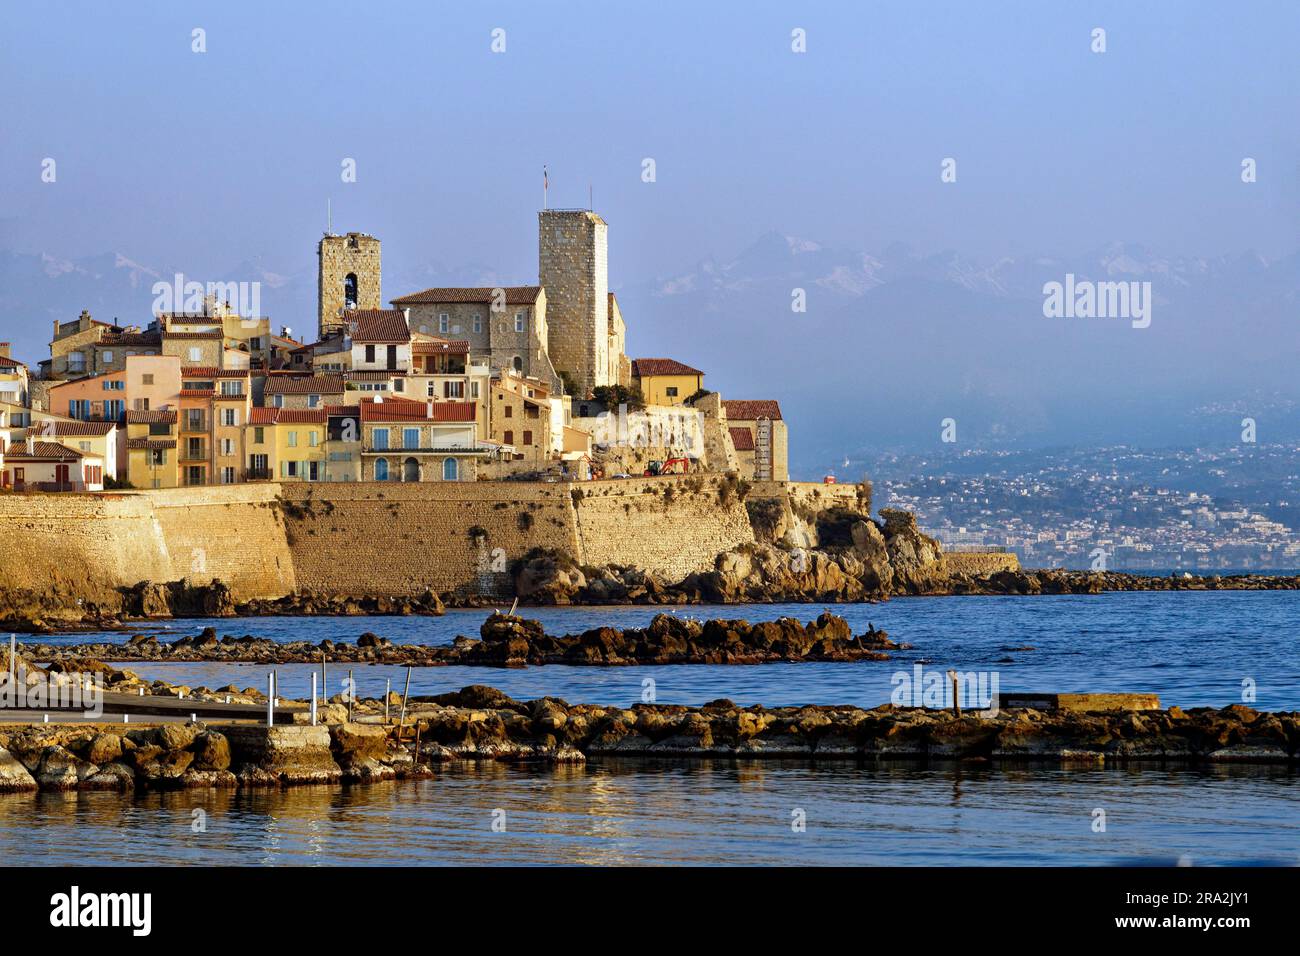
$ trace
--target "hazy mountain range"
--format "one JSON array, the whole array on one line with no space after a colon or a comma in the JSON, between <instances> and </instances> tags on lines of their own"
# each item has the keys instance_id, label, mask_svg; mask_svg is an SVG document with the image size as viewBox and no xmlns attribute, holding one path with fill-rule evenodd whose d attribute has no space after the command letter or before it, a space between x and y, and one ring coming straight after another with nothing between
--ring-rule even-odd
<instances>
[{"instance_id":1,"label":"hazy mountain range","mask_svg":"<svg viewBox=\"0 0 1300 956\"><path fill-rule=\"evenodd\" d=\"M791 467L809 476L879 448L950 451L973 445L1080 445L1116 441L1165 445L1236 442L1242 416L1256 417L1261 442L1300 439L1297 319L1300 315L1300 253L1271 261L1253 253L1213 257L1171 257L1135 244L1116 243L1077 257L980 258L951 252L923 256L898 243L870 253L769 233L731 259L709 259L674 275L634 281L615 289L629 327L629 353L676 358L706 371L706 385L733 397L777 398L792 426ZM84 307L101 319L143 324L149 319L153 283L184 270L167 263L140 263L118 252L69 261L52 254L1 253L0 258L0 336L12 341L16 356L33 363L47 355L51 321L73 319ZM1043 316L1043 283L1064 281L1069 272L1079 281L1150 281L1154 305L1150 328L1136 329L1125 319L1050 319ZM312 334L316 296L314 262L295 270L252 259L208 280L261 281L262 311L300 337ZM536 282L536 277L499 275L490 266L405 262L385 249L384 296L392 297L434 285L492 285ZM957 446L940 443L941 420L956 419ZM794 289L804 289L806 312L792 311Z\"/></svg>"}]
</instances>

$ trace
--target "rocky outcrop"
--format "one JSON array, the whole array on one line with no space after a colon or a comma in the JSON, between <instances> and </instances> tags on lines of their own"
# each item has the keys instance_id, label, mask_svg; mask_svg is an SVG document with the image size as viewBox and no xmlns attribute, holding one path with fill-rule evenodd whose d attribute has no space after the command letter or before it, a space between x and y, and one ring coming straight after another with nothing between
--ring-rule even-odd
<instances>
[{"instance_id":1,"label":"rocky outcrop","mask_svg":"<svg viewBox=\"0 0 1300 956\"><path fill-rule=\"evenodd\" d=\"M898 645L873 627L856 637L843 619L827 612L805 625L791 617L753 624L744 620L717 619L702 621L669 614L658 614L647 627L622 630L606 626L571 635L548 636L538 622L493 612L481 627L478 639L460 636L449 646L398 644L368 631L353 644L329 641L280 643L250 636L217 638L215 629L164 644L150 635L137 635L124 644L23 645L24 654L37 661L50 661L49 673L96 672L103 675L108 690L129 692L145 684L132 673L107 666L104 661L319 663L323 655L330 663L376 663L421 666L458 665L481 666L514 666L556 664L624 665L637 664L749 664L804 660L835 661L884 660ZM258 690L182 688L187 696L203 700L235 695L256 700L261 696ZM154 693L176 693L178 689L155 682Z\"/></svg>"}]
</instances>

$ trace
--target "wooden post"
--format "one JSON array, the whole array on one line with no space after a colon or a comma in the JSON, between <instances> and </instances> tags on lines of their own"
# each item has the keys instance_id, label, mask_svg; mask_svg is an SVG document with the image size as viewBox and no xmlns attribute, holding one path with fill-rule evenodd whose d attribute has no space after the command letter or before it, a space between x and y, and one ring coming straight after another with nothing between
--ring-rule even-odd
<instances>
[{"instance_id":1,"label":"wooden post","mask_svg":"<svg viewBox=\"0 0 1300 956\"><path fill-rule=\"evenodd\" d=\"M407 706L407 701L409 694L409 688L412 668L408 666L405 686L400 713L397 738L400 743L402 730L404 725L404 719Z\"/></svg>"},{"instance_id":2,"label":"wooden post","mask_svg":"<svg viewBox=\"0 0 1300 956\"><path fill-rule=\"evenodd\" d=\"M514 616L518 605L518 597L516 596L512 604L509 614L510 616Z\"/></svg>"},{"instance_id":3,"label":"wooden post","mask_svg":"<svg viewBox=\"0 0 1300 956\"><path fill-rule=\"evenodd\" d=\"M954 716L961 716L961 711L959 697L959 674L954 670L951 669L947 671L947 675L950 679L952 683L953 695L953 712Z\"/></svg>"}]
</instances>

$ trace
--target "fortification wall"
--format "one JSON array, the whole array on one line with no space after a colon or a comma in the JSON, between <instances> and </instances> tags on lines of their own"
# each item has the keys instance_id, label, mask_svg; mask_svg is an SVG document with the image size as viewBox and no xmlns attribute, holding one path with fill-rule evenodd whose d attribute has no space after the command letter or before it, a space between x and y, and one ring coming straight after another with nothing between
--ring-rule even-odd
<instances>
[{"instance_id":1,"label":"fortification wall","mask_svg":"<svg viewBox=\"0 0 1300 956\"><path fill-rule=\"evenodd\" d=\"M8 495L0 495L0 583L14 591L71 591L89 603L102 603L114 597L117 587L146 579L167 580L171 578L171 562L167 545L148 500L128 495Z\"/></svg>"},{"instance_id":2,"label":"fortification wall","mask_svg":"<svg viewBox=\"0 0 1300 956\"><path fill-rule=\"evenodd\" d=\"M281 486L283 518L299 589L351 595L418 596L425 591L506 595L510 590L510 565L536 546L556 549L576 557L580 551L568 485L557 483L411 483L287 483Z\"/></svg>"},{"instance_id":3,"label":"fortification wall","mask_svg":"<svg viewBox=\"0 0 1300 956\"><path fill-rule=\"evenodd\" d=\"M171 572L159 581L188 578L195 583L207 583L217 578L229 585L236 600L280 597L295 591L296 581L293 557L288 546L283 522L276 502L279 486L272 484L251 484L195 488L181 488L138 493L137 497L146 497L152 506L154 518L164 540ZM136 575L129 584L144 579Z\"/></svg>"},{"instance_id":4,"label":"fortification wall","mask_svg":"<svg viewBox=\"0 0 1300 956\"><path fill-rule=\"evenodd\" d=\"M1002 571L1017 571L1020 567L1017 555L1009 552L985 552L981 553L963 552L948 552L943 555L942 562L945 573L956 575L966 575L974 577L982 577Z\"/></svg>"},{"instance_id":5,"label":"fortification wall","mask_svg":"<svg viewBox=\"0 0 1300 956\"><path fill-rule=\"evenodd\" d=\"M583 491L575 507L583 563L632 565L676 580L694 571L710 570L718 553L754 539L737 481L717 474L599 481L575 485Z\"/></svg>"}]
</instances>

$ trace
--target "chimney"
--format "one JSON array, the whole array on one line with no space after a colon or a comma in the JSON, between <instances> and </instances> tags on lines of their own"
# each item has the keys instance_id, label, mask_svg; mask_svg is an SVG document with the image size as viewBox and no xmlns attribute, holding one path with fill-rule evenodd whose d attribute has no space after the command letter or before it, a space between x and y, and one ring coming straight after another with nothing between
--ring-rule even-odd
<instances>
[{"instance_id":1,"label":"chimney","mask_svg":"<svg viewBox=\"0 0 1300 956\"><path fill-rule=\"evenodd\" d=\"M26 451L29 456L35 456L35 436L29 433L26 438Z\"/></svg>"},{"instance_id":2,"label":"chimney","mask_svg":"<svg viewBox=\"0 0 1300 956\"><path fill-rule=\"evenodd\" d=\"M8 342L0 342L0 358L11 358L11 344Z\"/></svg>"}]
</instances>

